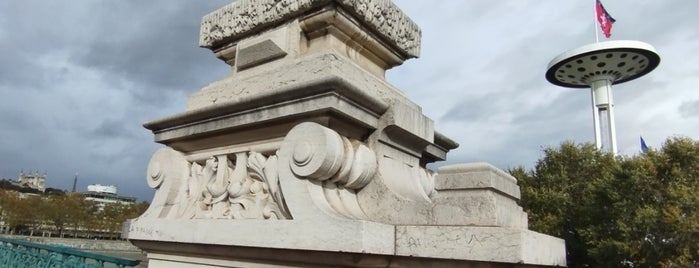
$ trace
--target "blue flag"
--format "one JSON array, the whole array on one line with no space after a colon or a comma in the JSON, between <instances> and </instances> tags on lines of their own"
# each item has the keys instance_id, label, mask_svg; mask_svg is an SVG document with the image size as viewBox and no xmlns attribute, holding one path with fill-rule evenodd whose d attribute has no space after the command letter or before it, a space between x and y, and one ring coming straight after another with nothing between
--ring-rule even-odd
<instances>
[{"instance_id":1,"label":"blue flag","mask_svg":"<svg viewBox=\"0 0 699 268\"><path fill-rule=\"evenodd\" d=\"M640 142L641 150L643 153L647 153L649 149L644 140L641 135L640 138Z\"/></svg>"}]
</instances>

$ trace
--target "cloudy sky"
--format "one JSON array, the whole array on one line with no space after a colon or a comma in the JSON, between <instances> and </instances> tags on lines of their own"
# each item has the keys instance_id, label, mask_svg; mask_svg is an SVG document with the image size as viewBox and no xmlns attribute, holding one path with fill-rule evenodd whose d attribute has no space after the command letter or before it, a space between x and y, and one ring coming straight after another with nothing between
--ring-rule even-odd
<instances>
[{"instance_id":1,"label":"cloudy sky","mask_svg":"<svg viewBox=\"0 0 699 268\"><path fill-rule=\"evenodd\" d=\"M144 180L147 162L159 145L152 142L152 134L141 126L144 122L184 111L187 95L228 74L227 66L208 51L197 46L200 17L231 1L122 0L118 1L29 1L0 1L0 178L16 179L19 170L47 172L49 187L71 189L74 174L79 173L78 190L95 183L117 185L121 193L149 201L153 193ZM546 146L555 146L564 141L593 142L589 90L561 88L550 84L543 78L549 61L560 53L595 41L594 0L568 1L551 0L529 1L432 1L396 0L397 4L423 29L421 56L389 71L386 78L423 107L424 113L434 119L437 129L462 145L450 153L447 163L485 161L502 168L519 166L532 167ZM699 139L699 31L699 1L605 0L605 7L617 21L612 31L612 40L639 40L654 45L662 57L660 66L653 72L637 80L614 87L619 150L621 155L633 155L639 152L639 135L643 136L650 147L659 147L668 136L679 135Z\"/></svg>"}]
</instances>

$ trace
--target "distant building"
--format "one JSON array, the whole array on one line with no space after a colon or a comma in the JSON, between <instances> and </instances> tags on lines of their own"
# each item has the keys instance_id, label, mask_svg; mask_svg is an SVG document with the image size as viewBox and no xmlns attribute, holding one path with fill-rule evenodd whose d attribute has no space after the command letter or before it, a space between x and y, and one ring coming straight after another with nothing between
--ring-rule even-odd
<instances>
[{"instance_id":1,"label":"distant building","mask_svg":"<svg viewBox=\"0 0 699 268\"><path fill-rule=\"evenodd\" d=\"M117 194L117 187L113 185L106 185L95 184L86 186L88 191L80 193L85 197L85 200L93 201L99 204L102 209L106 204L114 203L123 204L134 204L136 200L136 197L122 196Z\"/></svg>"},{"instance_id":2,"label":"distant building","mask_svg":"<svg viewBox=\"0 0 699 268\"><path fill-rule=\"evenodd\" d=\"M33 173L29 173L25 174L23 170L19 174L17 182L18 182L19 186L24 187L35 189L44 193L46 189L45 186L45 182L47 176L45 172L42 176L36 171Z\"/></svg>"}]
</instances>

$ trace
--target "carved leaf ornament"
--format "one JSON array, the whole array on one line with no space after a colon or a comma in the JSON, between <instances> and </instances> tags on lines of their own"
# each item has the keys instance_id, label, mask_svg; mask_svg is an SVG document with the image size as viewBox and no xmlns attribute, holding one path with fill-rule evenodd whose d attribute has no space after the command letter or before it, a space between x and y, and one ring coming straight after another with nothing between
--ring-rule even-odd
<instances>
[{"instance_id":1,"label":"carved leaf ornament","mask_svg":"<svg viewBox=\"0 0 699 268\"><path fill-rule=\"evenodd\" d=\"M277 155L266 156L260 153L252 151L215 155L204 161L196 162L187 161L181 153L169 148L163 148L155 153L148 167L148 185L158 190L150 209L144 215L161 218L218 219L292 219L292 214L286 206L280 183L279 172L280 165L288 165L295 177L285 179L308 180L310 185L317 185L321 196L326 196L319 206L332 208L327 212L350 218L366 218L356 201L356 192L369 183L376 173L377 163L374 153L360 141L348 139L329 129L315 123L302 123L293 128L284 140L282 147L292 148L288 162L280 163ZM152 211L154 207L159 207L160 211Z\"/></svg>"}]
</instances>

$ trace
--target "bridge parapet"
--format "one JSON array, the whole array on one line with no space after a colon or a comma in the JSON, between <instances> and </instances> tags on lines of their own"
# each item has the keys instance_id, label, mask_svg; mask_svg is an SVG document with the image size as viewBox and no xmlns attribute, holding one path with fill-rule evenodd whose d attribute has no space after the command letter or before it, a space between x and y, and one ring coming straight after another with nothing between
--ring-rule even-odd
<instances>
[{"instance_id":1,"label":"bridge parapet","mask_svg":"<svg viewBox=\"0 0 699 268\"><path fill-rule=\"evenodd\" d=\"M51 245L46 245L20 240L0 237L0 267L15 267L19 268L28 267L67 267L86 268L117 267L121 268L126 267L132 267L139 264L141 260L134 260L109 256L77 250L66 247Z\"/></svg>"}]
</instances>

